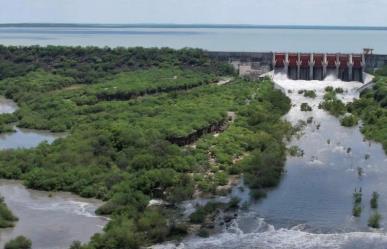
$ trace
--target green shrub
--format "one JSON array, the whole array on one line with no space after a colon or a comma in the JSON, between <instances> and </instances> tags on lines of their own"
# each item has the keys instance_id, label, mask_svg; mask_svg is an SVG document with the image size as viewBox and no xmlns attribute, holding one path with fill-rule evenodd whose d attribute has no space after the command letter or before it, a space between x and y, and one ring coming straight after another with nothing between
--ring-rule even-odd
<instances>
[{"instance_id":1,"label":"green shrub","mask_svg":"<svg viewBox=\"0 0 387 249\"><path fill-rule=\"evenodd\" d=\"M341 94L344 92L344 89L340 87L336 88L335 89L334 91L336 92L334 93Z\"/></svg>"},{"instance_id":2,"label":"green shrub","mask_svg":"<svg viewBox=\"0 0 387 249\"><path fill-rule=\"evenodd\" d=\"M327 111L331 114L337 117L346 113L347 111L347 109L343 102L338 99L337 98L335 92L327 92L324 96L324 100L321 104L320 102L319 108L321 108Z\"/></svg>"},{"instance_id":3,"label":"green shrub","mask_svg":"<svg viewBox=\"0 0 387 249\"><path fill-rule=\"evenodd\" d=\"M352 115L345 115L340 121L342 126L348 127L352 127L356 125L357 125L358 121L358 118L356 116Z\"/></svg>"},{"instance_id":4,"label":"green shrub","mask_svg":"<svg viewBox=\"0 0 387 249\"><path fill-rule=\"evenodd\" d=\"M227 184L228 182L228 175L224 172L217 172L215 175L215 180L217 184L218 185L223 186Z\"/></svg>"},{"instance_id":5,"label":"green shrub","mask_svg":"<svg viewBox=\"0 0 387 249\"><path fill-rule=\"evenodd\" d=\"M14 239L9 241L5 244L4 249L31 249L32 244L30 240L23 236L19 236Z\"/></svg>"},{"instance_id":6,"label":"green shrub","mask_svg":"<svg viewBox=\"0 0 387 249\"><path fill-rule=\"evenodd\" d=\"M147 234L147 238L151 241L158 242L162 242L166 239L169 234L169 226L167 225L167 221L166 219L159 211L155 210L146 210L140 218L138 219L137 224L137 230L141 232L145 232Z\"/></svg>"},{"instance_id":7,"label":"green shrub","mask_svg":"<svg viewBox=\"0 0 387 249\"><path fill-rule=\"evenodd\" d=\"M97 234L92 237L90 244L85 248L112 249L139 249L141 245L149 243L144 234L137 231L135 223L132 219L128 219L122 216L118 216L108 224L105 228L105 232L101 234Z\"/></svg>"},{"instance_id":8,"label":"green shrub","mask_svg":"<svg viewBox=\"0 0 387 249\"><path fill-rule=\"evenodd\" d=\"M222 206L222 204L220 203L212 202L208 202L207 204L201 207L198 207L196 211L190 215L190 222L193 223L198 224L202 224L209 215L213 214L216 210Z\"/></svg>"},{"instance_id":9,"label":"green shrub","mask_svg":"<svg viewBox=\"0 0 387 249\"><path fill-rule=\"evenodd\" d=\"M312 107L310 106L306 103L302 103L300 109L301 107L301 111L306 112L312 111Z\"/></svg>"},{"instance_id":10,"label":"green shrub","mask_svg":"<svg viewBox=\"0 0 387 249\"><path fill-rule=\"evenodd\" d=\"M381 214L377 213L379 212L374 212L370 217L368 221L368 226L374 228L378 229L379 227L380 229L380 222L382 218Z\"/></svg>"},{"instance_id":11,"label":"green shrub","mask_svg":"<svg viewBox=\"0 0 387 249\"><path fill-rule=\"evenodd\" d=\"M370 205L372 209L377 209L378 207L378 202L379 194L377 192L373 192L372 195L372 197L370 201Z\"/></svg>"},{"instance_id":12,"label":"green shrub","mask_svg":"<svg viewBox=\"0 0 387 249\"><path fill-rule=\"evenodd\" d=\"M295 156L299 157L303 156L303 151L297 146L290 146L292 147L288 148L288 152L290 156L297 157Z\"/></svg>"},{"instance_id":13,"label":"green shrub","mask_svg":"<svg viewBox=\"0 0 387 249\"><path fill-rule=\"evenodd\" d=\"M355 190L355 193L353 195L353 199L355 204L361 204L362 200L362 193L360 192L356 192Z\"/></svg>"},{"instance_id":14,"label":"green shrub","mask_svg":"<svg viewBox=\"0 0 387 249\"><path fill-rule=\"evenodd\" d=\"M362 210L361 205L357 204L355 204L352 211L352 215L355 217L360 217Z\"/></svg>"},{"instance_id":15,"label":"green shrub","mask_svg":"<svg viewBox=\"0 0 387 249\"><path fill-rule=\"evenodd\" d=\"M304 93L304 97L315 98L316 98L317 95L316 95L315 91L311 90L305 90Z\"/></svg>"}]
</instances>

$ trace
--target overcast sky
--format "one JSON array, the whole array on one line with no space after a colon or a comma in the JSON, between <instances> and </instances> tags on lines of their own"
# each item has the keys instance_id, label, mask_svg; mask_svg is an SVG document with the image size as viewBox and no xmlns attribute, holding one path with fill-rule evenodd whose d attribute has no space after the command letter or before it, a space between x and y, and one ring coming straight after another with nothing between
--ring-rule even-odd
<instances>
[{"instance_id":1,"label":"overcast sky","mask_svg":"<svg viewBox=\"0 0 387 249\"><path fill-rule=\"evenodd\" d=\"M0 23L40 22L81 23L144 23L217 24L244 24L327 25L338 25L387 26L387 0L0 0Z\"/></svg>"}]
</instances>

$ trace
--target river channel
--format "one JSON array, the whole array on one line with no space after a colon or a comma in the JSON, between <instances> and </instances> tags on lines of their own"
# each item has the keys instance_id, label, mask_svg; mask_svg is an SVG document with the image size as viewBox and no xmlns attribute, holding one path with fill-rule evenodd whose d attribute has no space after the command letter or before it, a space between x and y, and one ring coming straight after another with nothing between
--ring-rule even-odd
<instances>
[{"instance_id":1,"label":"river channel","mask_svg":"<svg viewBox=\"0 0 387 249\"><path fill-rule=\"evenodd\" d=\"M241 210L231 226L225 227L223 231L207 238L190 237L177 245L170 243L157 246L154 248L186 248L203 249L208 248L275 249L359 249L368 248L383 249L387 248L387 235L385 231L387 224L387 157L380 144L364 139L359 126L348 128L341 126L339 120L317 107L323 99L325 86L342 87L345 93L337 95L342 101L347 102L359 97L358 88L363 85L358 82L344 82L333 79L322 81L293 81L280 76L275 76L275 83L284 90L291 100L293 105L290 111L284 118L296 126L302 120L306 123L308 118L313 117L313 121L306 125L300 136L295 136L288 146L298 146L305 154L301 157L288 157L286 162L284 175L279 186L269 192L266 198L257 202L251 201L247 191L242 192L235 188L232 195L239 197L244 202L250 202L248 210ZM375 230L368 227L368 219L373 211L370 207L371 193L376 190L380 195L378 212L385 218L381 221L381 229ZM353 192L361 188L363 195L361 218L352 217L353 199ZM313 99L304 96L297 91L305 89L316 91L317 97ZM301 112L300 107L301 103L307 103L314 109L310 112ZM360 167L362 174L358 176Z\"/></svg>"}]
</instances>

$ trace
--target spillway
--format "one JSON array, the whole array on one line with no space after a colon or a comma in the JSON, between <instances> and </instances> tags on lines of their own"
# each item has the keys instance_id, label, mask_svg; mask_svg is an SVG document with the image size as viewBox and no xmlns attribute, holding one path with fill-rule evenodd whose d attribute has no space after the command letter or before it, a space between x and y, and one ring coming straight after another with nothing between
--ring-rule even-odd
<instances>
[{"instance_id":1,"label":"spillway","mask_svg":"<svg viewBox=\"0 0 387 249\"><path fill-rule=\"evenodd\" d=\"M353 81L363 82L363 73L365 69L365 59L364 54L343 54L337 53L337 54L291 53L273 53L273 61L272 63L275 73L280 72L285 72L289 79L296 80L323 80L328 76L334 74L336 78L346 82Z\"/></svg>"}]
</instances>

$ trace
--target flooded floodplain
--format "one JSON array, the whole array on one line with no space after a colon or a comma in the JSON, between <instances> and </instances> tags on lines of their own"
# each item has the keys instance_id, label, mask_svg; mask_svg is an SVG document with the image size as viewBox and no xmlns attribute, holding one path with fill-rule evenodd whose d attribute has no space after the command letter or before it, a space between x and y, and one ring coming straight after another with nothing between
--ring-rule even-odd
<instances>
[{"instance_id":1,"label":"flooded floodplain","mask_svg":"<svg viewBox=\"0 0 387 249\"><path fill-rule=\"evenodd\" d=\"M274 78L277 86L285 92L292 101L292 107L290 111L284 118L294 125L305 124L300 136L295 136L287 146L296 146L303 151L303 157L293 157L289 156L286 162L284 175L279 186L268 193L267 197L257 202L251 202L248 210L241 210L231 226L224 228L222 232L205 239L193 236L176 245L171 243L158 246L155 248L189 248L202 249L209 248L290 249L294 248L313 249L354 249L368 248L385 249L387 244L387 236L384 230L387 225L387 158L380 144L365 140L358 126L348 128L341 126L339 120L318 107L325 93L324 87L343 88L344 92L337 97L346 103L360 96L357 89L363 85L358 82L344 82L333 79L328 79L324 81L294 81L278 75ZM382 229L376 230L368 228L367 221L373 211L370 206L371 194L375 191L380 194L378 211L384 218L381 222ZM355 218L352 214L353 202L353 194L355 190L362 191L362 212L359 218ZM237 187L232 193L243 201L249 201L248 191L240 192ZM313 90L317 94L315 98L305 97L300 90ZM307 112L302 112L300 107L302 103L307 103L314 110Z\"/></svg>"}]
</instances>

